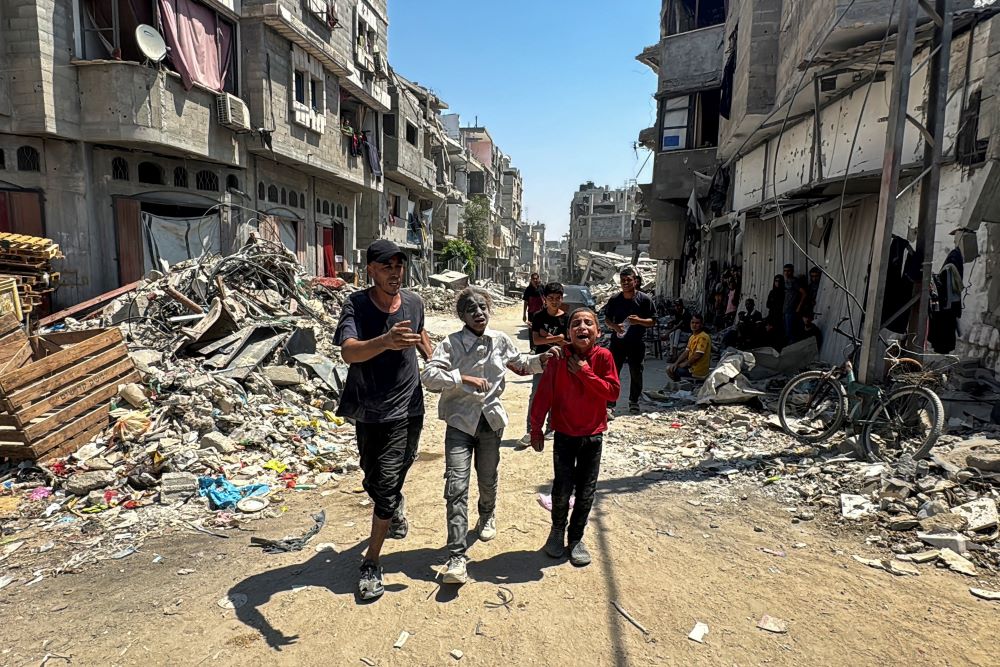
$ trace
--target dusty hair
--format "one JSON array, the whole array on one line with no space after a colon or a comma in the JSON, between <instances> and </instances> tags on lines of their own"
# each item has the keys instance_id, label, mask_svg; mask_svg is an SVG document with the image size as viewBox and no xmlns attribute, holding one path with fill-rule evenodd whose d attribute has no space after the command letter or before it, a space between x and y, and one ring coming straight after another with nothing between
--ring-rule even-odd
<instances>
[{"instance_id":1,"label":"dusty hair","mask_svg":"<svg viewBox=\"0 0 1000 667\"><path fill-rule=\"evenodd\" d=\"M493 302L492 297L488 291L482 288L474 286L471 286L464 289L458 294L456 302L456 315L461 318L468 303L474 296L481 297L485 302L487 306L487 310L492 314L493 310Z\"/></svg>"},{"instance_id":2,"label":"dusty hair","mask_svg":"<svg viewBox=\"0 0 1000 667\"><path fill-rule=\"evenodd\" d=\"M588 307L580 307L573 310L570 314L567 320L567 326L571 325L573 320L578 313L585 312L590 313L594 318L595 325L598 323L598 317L596 312L592 309Z\"/></svg>"}]
</instances>

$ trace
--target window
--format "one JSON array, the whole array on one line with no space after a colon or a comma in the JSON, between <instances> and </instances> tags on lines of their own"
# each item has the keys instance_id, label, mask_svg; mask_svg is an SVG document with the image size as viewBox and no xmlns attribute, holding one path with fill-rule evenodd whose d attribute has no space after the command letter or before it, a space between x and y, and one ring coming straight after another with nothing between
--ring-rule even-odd
<instances>
[{"instance_id":1,"label":"window","mask_svg":"<svg viewBox=\"0 0 1000 667\"><path fill-rule=\"evenodd\" d=\"M196 188L201 191L211 191L218 192L219 188L219 180L216 173L206 170L201 170L196 175Z\"/></svg>"},{"instance_id":2,"label":"window","mask_svg":"<svg viewBox=\"0 0 1000 667\"><path fill-rule=\"evenodd\" d=\"M179 166L174 169L174 186L180 188L188 188L188 173L185 167Z\"/></svg>"},{"instance_id":3,"label":"window","mask_svg":"<svg viewBox=\"0 0 1000 667\"><path fill-rule=\"evenodd\" d=\"M411 123L407 121L406 124L406 141L414 146L418 146L418 131L416 126Z\"/></svg>"},{"instance_id":4,"label":"window","mask_svg":"<svg viewBox=\"0 0 1000 667\"><path fill-rule=\"evenodd\" d=\"M989 144L989 138L979 139L981 99L981 89L970 94L962 114L956 142L956 157L961 164L968 166L979 164L985 161Z\"/></svg>"},{"instance_id":5,"label":"window","mask_svg":"<svg viewBox=\"0 0 1000 667\"><path fill-rule=\"evenodd\" d=\"M40 157L39 153L35 148L28 146L21 146L16 150L17 166L18 171L33 172L40 172Z\"/></svg>"},{"instance_id":6,"label":"window","mask_svg":"<svg viewBox=\"0 0 1000 667\"><path fill-rule=\"evenodd\" d=\"M130 181L129 170L129 166L127 162L124 158L119 157L112 159L112 177L114 180L125 181ZM19 167L20 165L20 158L19 160Z\"/></svg>"},{"instance_id":7,"label":"window","mask_svg":"<svg viewBox=\"0 0 1000 667\"><path fill-rule=\"evenodd\" d=\"M324 132L326 116L326 74L323 65L293 43L292 48L292 64L293 68L291 86L293 90L290 113L290 121L319 133Z\"/></svg>"},{"instance_id":8,"label":"window","mask_svg":"<svg viewBox=\"0 0 1000 667\"><path fill-rule=\"evenodd\" d=\"M258 200L262 201L266 200L266 188L263 182L259 182L258 187L257 196Z\"/></svg>"},{"instance_id":9,"label":"window","mask_svg":"<svg viewBox=\"0 0 1000 667\"><path fill-rule=\"evenodd\" d=\"M274 203L278 203L278 188L272 184L268 188L267 201Z\"/></svg>"},{"instance_id":10,"label":"window","mask_svg":"<svg viewBox=\"0 0 1000 667\"><path fill-rule=\"evenodd\" d=\"M3 150L0 150L0 170L5 169L5 158Z\"/></svg>"},{"instance_id":11,"label":"window","mask_svg":"<svg viewBox=\"0 0 1000 667\"><path fill-rule=\"evenodd\" d=\"M321 213L321 202L319 198L317 198L315 203L315 207L316 213Z\"/></svg>"},{"instance_id":12,"label":"window","mask_svg":"<svg viewBox=\"0 0 1000 667\"><path fill-rule=\"evenodd\" d=\"M391 194L389 196L389 214L395 218L400 218L401 208L401 199L399 195Z\"/></svg>"},{"instance_id":13,"label":"window","mask_svg":"<svg viewBox=\"0 0 1000 667\"><path fill-rule=\"evenodd\" d=\"M661 35L666 36L676 34L725 23L726 17L725 0L671 0L669 8L663 12L662 18Z\"/></svg>"},{"instance_id":14,"label":"window","mask_svg":"<svg viewBox=\"0 0 1000 667\"><path fill-rule=\"evenodd\" d=\"M298 208L298 194L294 191L289 192L289 205L294 208Z\"/></svg>"},{"instance_id":15,"label":"window","mask_svg":"<svg viewBox=\"0 0 1000 667\"><path fill-rule=\"evenodd\" d=\"M322 208L322 212L325 216L330 214L330 206L329 201L325 200L323 202Z\"/></svg>"},{"instance_id":16,"label":"window","mask_svg":"<svg viewBox=\"0 0 1000 667\"><path fill-rule=\"evenodd\" d=\"M306 76L304 72L296 70L294 73L294 96L295 100L298 104L305 105L307 99L305 86L306 84Z\"/></svg>"},{"instance_id":17,"label":"window","mask_svg":"<svg viewBox=\"0 0 1000 667\"><path fill-rule=\"evenodd\" d=\"M137 171L137 175L139 183L160 185L164 184L163 170L159 165L149 162L141 162L138 166Z\"/></svg>"},{"instance_id":18,"label":"window","mask_svg":"<svg viewBox=\"0 0 1000 667\"><path fill-rule=\"evenodd\" d=\"M306 209L307 207L307 201L306 197L304 193L300 192L299 195L299 205L302 209Z\"/></svg>"},{"instance_id":19,"label":"window","mask_svg":"<svg viewBox=\"0 0 1000 667\"><path fill-rule=\"evenodd\" d=\"M227 176L226 186L227 184L227 190L240 190L240 185L238 177L231 174Z\"/></svg>"},{"instance_id":20,"label":"window","mask_svg":"<svg viewBox=\"0 0 1000 667\"><path fill-rule=\"evenodd\" d=\"M384 134L389 137L396 137L397 133L397 122L395 114L385 114L383 117L383 126Z\"/></svg>"},{"instance_id":21,"label":"window","mask_svg":"<svg viewBox=\"0 0 1000 667\"><path fill-rule=\"evenodd\" d=\"M663 105L662 133L660 151L681 150L687 148L688 122L688 109L690 102L689 95L675 98L664 100Z\"/></svg>"},{"instance_id":22,"label":"window","mask_svg":"<svg viewBox=\"0 0 1000 667\"><path fill-rule=\"evenodd\" d=\"M287 192L285 188L281 188L280 195L280 203L283 205L287 205Z\"/></svg>"}]
</instances>

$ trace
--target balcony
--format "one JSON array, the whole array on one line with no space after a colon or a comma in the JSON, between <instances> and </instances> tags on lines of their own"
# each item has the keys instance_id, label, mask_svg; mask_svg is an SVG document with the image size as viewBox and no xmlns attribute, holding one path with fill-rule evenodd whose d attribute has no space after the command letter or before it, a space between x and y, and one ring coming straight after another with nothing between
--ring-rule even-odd
<instances>
[{"instance_id":1,"label":"balcony","mask_svg":"<svg viewBox=\"0 0 1000 667\"><path fill-rule=\"evenodd\" d=\"M653 194L655 198L664 200L675 199L688 199L693 189L697 188L697 197L706 197L709 183L717 165L717 148L711 147L698 149L660 152L655 156L653 180ZM703 174L709 178L696 178L695 171Z\"/></svg>"},{"instance_id":2,"label":"balcony","mask_svg":"<svg viewBox=\"0 0 1000 667\"><path fill-rule=\"evenodd\" d=\"M199 87L185 91L178 75L149 68L136 63L116 61L77 61L81 111L81 140L93 143L122 144L149 151L212 161L233 166L244 166L245 158L234 132L221 126L217 121L216 94Z\"/></svg>"},{"instance_id":3,"label":"balcony","mask_svg":"<svg viewBox=\"0 0 1000 667\"><path fill-rule=\"evenodd\" d=\"M674 95L721 86L726 29L724 23L708 27L668 36L660 41L660 59L658 95Z\"/></svg>"}]
</instances>

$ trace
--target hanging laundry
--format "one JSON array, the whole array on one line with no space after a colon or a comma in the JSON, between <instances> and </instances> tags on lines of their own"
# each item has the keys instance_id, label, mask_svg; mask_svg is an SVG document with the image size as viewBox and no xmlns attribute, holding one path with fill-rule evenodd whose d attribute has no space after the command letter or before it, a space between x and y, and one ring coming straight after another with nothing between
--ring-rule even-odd
<instances>
[{"instance_id":1,"label":"hanging laundry","mask_svg":"<svg viewBox=\"0 0 1000 667\"><path fill-rule=\"evenodd\" d=\"M370 139L368 135L368 131L362 131L362 139L363 149L367 152L368 161L374 176L381 178L383 174L380 155L378 149Z\"/></svg>"},{"instance_id":2,"label":"hanging laundry","mask_svg":"<svg viewBox=\"0 0 1000 667\"><path fill-rule=\"evenodd\" d=\"M938 307L937 311L931 311L928 339L935 351L940 354L949 354L955 349L960 331L959 324L962 313L962 301L964 261L960 249L956 248L949 253L941 270L934 278L934 287L937 293Z\"/></svg>"},{"instance_id":3,"label":"hanging laundry","mask_svg":"<svg viewBox=\"0 0 1000 667\"><path fill-rule=\"evenodd\" d=\"M914 282L911 276L907 274L906 269L914 255L914 251L906 239L893 235L891 240L882 314L881 318L883 322L896 313L910 301L914 292ZM885 324L886 328L897 334L906 334L909 320L909 310L906 310L891 321Z\"/></svg>"}]
</instances>

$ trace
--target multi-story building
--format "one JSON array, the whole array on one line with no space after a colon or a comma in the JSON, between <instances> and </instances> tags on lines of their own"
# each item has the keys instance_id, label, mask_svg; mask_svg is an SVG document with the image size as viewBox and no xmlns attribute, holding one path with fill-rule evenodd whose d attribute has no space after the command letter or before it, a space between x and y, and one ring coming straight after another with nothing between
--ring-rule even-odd
<instances>
[{"instance_id":1,"label":"multi-story building","mask_svg":"<svg viewBox=\"0 0 1000 667\"><path fill-rule=\"evenodd\" d=\"M382 192L382 114L389 111L386 0L329 3L316 0L151 0L115 3L86 0L12 0L0 4L0 183L0 229L52 237L65 253L55 305L74 303L139 279L147 270L206 252L227 252L253 232L284 243L311 270L323 275L356 269L356 229L361 195Z\"/></svg>"},{"instance_id":2,"label":"multi-story building","mask_svg":"<svg viewBox=\"0 0 1000 667\"><path fill-rule=\"evenodd\" d=\"M545 241L545 258L543 270L545 274L545 280L550 281L561 281L563 277L564 246L566 241L554 240L556 241Z\"/></svg>"},{"instance_id":3,"label":"multi-story building","mask_svg":"<svg viewBox=\"0 0 1000 667\"><path fill-rule=\"evenodd\" d=\"M398 244L409 256L410 284L427 284L427 277L435 271L433 258L435 219L446 218L446 195L437 188L442 177L444 141L439 113L448 106L428 89L410 81L391 70L390 81L391 113L385 115L383 124L385 181L384 193L373 193L365 199L365 207L371 209L365 219L368 224L358 227L360 246L376 238L389 238Z\"/></svg>"},{"instance_id":4,"label":"multi-story building","mask_svg":"<svg viewBox=\"0 0 1000 667\"><path fill-rule=\"evenodd\" d=\"M569 242L570 272L576 274L575 259L580 251L614 252L631 256L637 242L641 251L648 250L651 228L640 224L636 227L639 193L638 185L631 184L615 189L605 186L596 186L592 181L581 185L571 201ZM578 279L579 275L569 275L570 280ZM634 232L638 234L638 238L633 237Z\"/></svg>"},{"instance_id":5,"label":"multi-story building","mask_svg":"<svg viewBox=\"0 0 1000 667\"><path fill-rule=\"evenodd\" d=\"M813 265L825 270L816 306L817 321L829 341L837 337L831 330L844 316L890 318L894 311L863 314L876 241L873 234L878 207L896 55L896 26L901 3L887 0L854 3L849 0L729 0L724 25L715 24L660 40L661 82L686 67L693 77L709 58L681 58L705 50L722 53L717 158L725 167L706 203L682 212L688 221L679 241L683 251L678 262L694 281L727 263L742 269L742 295L764 303L773 278L789 262L802 275ZM946 261L964 263L961 316L957 323L957 352L1000 370L1000 293L992 274L1000 263L992 221L1000 218L1000 26L1000 2L953 0L948 96L936 213L935 244L927 258L938 273ZM891 228L894 239L890 262L913 251L922 185L923 134L910 122L902 137L902 177ZM912 70L909 74L907 112L918 124L927 122L930 21L922 12ZM674 200L660 196L678 176L655 171L652 191L663 204L679 203L685 187ZM710 43L666 54L671 40L694 39L721 31ZM842 348L825 344L821 354L826 361L842 362ZM900 296L904 307L914 287L894 284L892 300ZM656 139L666 138L662 112ZM906 280L897 266L894 279Z\"/></svg>"},{"instance_id":6,"label":"multi-story building","mask_svg":"<svg viewBox=\"0 0 1000 667\"><path fill-rule=\"evenodd\" d=\"M533 273L544 274L546 270L545 259L545 225L541 223L530 224L526 223L521 226L519 241L519 253L518 260L520 264L519 272L525 280Z\"/></svg>"}]
</instances>

